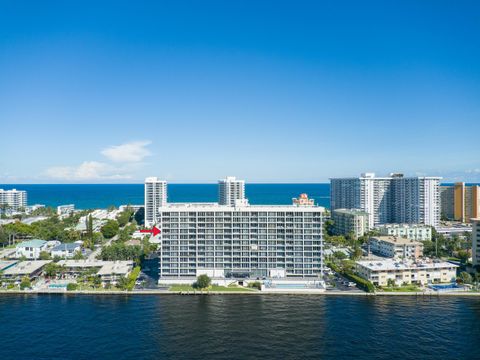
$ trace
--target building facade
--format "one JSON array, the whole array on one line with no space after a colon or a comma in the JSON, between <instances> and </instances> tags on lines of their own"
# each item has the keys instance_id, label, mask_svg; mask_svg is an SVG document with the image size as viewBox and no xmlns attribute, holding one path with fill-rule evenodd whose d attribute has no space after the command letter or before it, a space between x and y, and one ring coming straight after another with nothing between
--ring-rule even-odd
<instances>
[{"instance_id":1,"label":"building facade","mask_svg":"<svg viewBox=\"0 0 480 360\"><path fill-rule=\"evenodd\" d=\"M473 218L472 220L471 218L472 228L472 255L473 265L480 265L480 218Z\"/></svg>"},{"instance_id":2,"label":"building facade","mask_svg":"<svg viewBox=\"0 0 480 360\"><path fill-rule=\"evenodd\" d=\"M57 206L57 215L61 216L66 215L72 214L75 210L75 208L74 204L70 204L66 205L63 205Z\"/></svg>"},{"instance_id":3,"label":"building facade","mask_svg":"<svg viewBox=\"0 0 480 360\"><path fill-rule=\"evenodd\" d=\"M167 181L160 180L156 177L149 177L145 179L144 190L144 209L145 213L144 218L144 223L145 227L150 227L154 225L156 221L158 214L158 208L167 205Z\"/></svg>"},{"instance_id":4,"label":"building facade","mask_svg":"<svg viewBox=\"0 0 480 360\"><path fill-rule=\"evenodd\" d=\"M238 202L242 203L246 201L245 196L245 180L237 180L236 177L229 177L218 181L218 201L220 205L224 205L235 206Z\"/></svg>"},{"instance_id":5,"label":"building facade","mask_svg":"<svg viewBox=\"0 0 480 360\"><path fill-rule=\"evenodd\" d=\"M357 209L337 209L332 212L331 216L334 223L333 228L335 235L344 235L353 234L357 238L362 236L369 231L369 215L365 211Z\"/></svg>"},{"instance_id":6,"label":"building facade","mask_svg":"<svg viewBox=\"0 0 480 360\"><path fill-rule=\"evenodd\" d=\"M321 277L323 265L323 208L315 206L255 206L251 205L231 206L214 203L171 203L159 209L157 225L161 230L159 237L160 251L159 282L170 279L192 278L204 273L216 278L244 277L249 278L278 277L283 278L316 278Z\"/></svg>"},{"instance_id":7,"label":"building facade","mask_svg":"<svg viewBox=\"0 0 480 360\"><path fill-rule=\"evenodd\" d=\"M448 283L454 281L456 277L456 270L458 266L448 262L436 262L430 261L418 262L408 261L400 262L390 259L379 261L356 261L356 273L363 278L371 282L376 286L385 286L389 285L389 280L394 282L398 286L405 284L410 284L425 285L431 283Z\"/></svg>"},{"instance_id":8,"label":"building facade","mask_svg":"<svg viewBox=\"0 0 480 360\"><path fill-rule=\"evenodd\" d=\"M432 240L432 229L430 226L415 224L384 224L376 227L376 228L382 236L388 236L401 237L406 238L410 240L421 241Z\"/></svg>"},{"instance_id":9,"label":"building facade","mask_svg":"<svg viewBox=\"0 0 480 360\"><path fill-rule=\"evenodd\" d=\"M16 255L15 253L16 258L20 258L24 257L28 259L39 259L41 251L46 251L48 247L47 241L36 239L25 241L20 243L16 245Z\"/></svg>"},{"instance_id":10,"label":"building facade","mask_svg":"<svg viewBox=\"0 0 480 360\"><path fill-rule=\"evenodd\" d=\"M0 189L0 205L7 205L11 210L16 211L22 208L26 208L27 204L27 192L22 190L15 190L17 189L8 190Z\"/></svg>"},{"instance_id":11,"label":"building facade","mask_svg":"<svg viewBox=\"0 0 480 360\"><path fill-rule=\"evenodd\" d=\"M423 243L411 240L405 238L389 236L378 236L370 238L368 243L370 251L378 255L391 258L410 258L417 259L423 257Z\"/></svg>"},{"instance_id":12,"label":"building facade","mask_svg":"<svg viewBox=\"0 0 480 360\"><path fill-rule=\"evenodd\" d=\"M453 185L441 186L442 217L451 220L463 222L469 222L471 218L476 218L480 216L480 186L476 185L467 185L462 182L458 182Z\"/></svg>"},{"instance_id":13,"label":"building facade","mask_svg":"<svg viewBox=\"0 0 480 360\"><path fill-rule=\"evenodd\" d=\"M423 224L437 227L440 221L440 177L405 177L401 174L392 174L388 177L376 177L374 173L365 173L357 178L337 178L331 179L331 211L342 208L354 209L361 209L369 214L369 226L371 227L382 224L395 223Z\"/></svg>"}]
</instances>

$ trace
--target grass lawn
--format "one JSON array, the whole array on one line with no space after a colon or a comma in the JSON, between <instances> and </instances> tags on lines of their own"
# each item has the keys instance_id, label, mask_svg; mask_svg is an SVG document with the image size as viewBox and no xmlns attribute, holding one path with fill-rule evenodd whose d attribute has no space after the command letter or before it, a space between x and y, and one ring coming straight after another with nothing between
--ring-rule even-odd
<instances>
[{"instance_id":1,"label":"grass lawn","mask_svg":"<svg viewBox=\"0 0 480 360\"><path fill-rule=\"evenodd\" d=\"M207 290L210 291L215 291L236 292L246 292L255 291L252 289L235 286L227 286L229 287L223 286L213 285ZM190 285L175 284L171 286L170 285L169 291L179 292L194 291L198 291L200 290L194 288Z\"/></svg>"},{"instance_id":2,"label":"grass lawn","mask_svg":"<svg viewBox=\"0 0 480 360\"><path fill-rule=\"evenodd\" d=\"M417 292L421 291L421 289L415 285L405 285L407 286L393 287L388 287L382 288L383 291L388 292Z\"/></svg>"}]
</instances>

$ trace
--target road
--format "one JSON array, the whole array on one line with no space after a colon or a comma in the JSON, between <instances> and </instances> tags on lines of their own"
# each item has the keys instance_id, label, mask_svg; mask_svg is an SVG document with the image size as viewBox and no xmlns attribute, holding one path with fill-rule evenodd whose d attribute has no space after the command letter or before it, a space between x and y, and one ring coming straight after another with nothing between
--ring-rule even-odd
<instances>
[{"instance_id":1,"label":"road","mask_svg":"<svg viewBox=\"0 0 480 360\"><path fill-rule=\"evenodd\" d=\"M87 258L87 260L92 261L96 260L97 257L100 253L103 246L109 246L112 242L118 239L118 235L115 235L114 237L109 240L104 244L96 248Z\"/></svg>"}]
</instances>

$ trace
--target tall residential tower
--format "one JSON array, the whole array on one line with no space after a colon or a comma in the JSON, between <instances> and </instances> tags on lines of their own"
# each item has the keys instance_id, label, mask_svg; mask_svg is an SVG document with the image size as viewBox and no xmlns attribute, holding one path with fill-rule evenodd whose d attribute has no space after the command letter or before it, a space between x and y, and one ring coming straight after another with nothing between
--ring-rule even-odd
<instances>
[{"instance_id":1,"label":"tall residential tower","mask_svg":"<svg viewBox=\"0 0 480 360\"><path fill-rule=\"evenodd\" d=\"M374 226L389 223L418 223L433 226L437 226L440 220L440 196L439 189L441 177L405 177L401 174L391 174L387 177L375 177L375 173L366 173L357 178L337 178L331 179L331 209L361 209L369 214L369 226Z\"/></svg>"},{"instance_id":2,"label":"tall residential tower","mask_svg":"<svg viewBox=\"0 0 480 360\"><path fill-rule=\"evenodd\" d=\"M234 206L239 203L241 204L246 201L245 196L245 180L238 180L234 177L230 176L223 180L219 180L218 184L219 184L218 190L219 192L218 201L220 205L225 205Z\"/></svg>"},{"instance_id":3,"label":"tall residential tower","mask_svg":"<svg viewBox=\"0 0 480 360\"><path fill-rule=\"evenodd\" d=\"M441 186L442 217L450 220L454 220L462 222L470 222L470 219L480 217L480 186L476 185L467 185L462 182L458 182L453 185L445 186Z\"/></svg>"},{"instance_id":4,"label":"tall residential tower","mask_svg":"<svg viewBox=\"0 0 480 360\"><path fill-rule=\"evenodd\" d=\"M17 189L8 190L0 189L0 205L5 205L9 206L12 210L16 211L20 208L25 208L27 205L27 192L22 190L15 190Z\"/></svg>"},{"instance_id":5,"label":"tall residential tower","mask_svg":"<svg viewBox=\"0 0 480 360\"><path fill-rule=\"evenodd\" d=\"M160 180L156 177L149 177L145 179L145 184L144 188L145 192L144 196L145 206L145 226L150 227L154 225L157 221L158 215L158 208L162 206L166 206L167 202L167 182L163 180Z\"/></svg>"}]
</instances>

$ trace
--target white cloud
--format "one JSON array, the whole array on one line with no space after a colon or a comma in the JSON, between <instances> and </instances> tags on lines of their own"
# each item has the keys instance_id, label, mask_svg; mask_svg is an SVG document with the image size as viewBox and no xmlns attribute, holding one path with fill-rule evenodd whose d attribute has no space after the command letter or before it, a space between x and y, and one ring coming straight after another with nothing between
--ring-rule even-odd
<instances>
[{"instance_id":1,"label":"white cloud","mask_svg":"<svg viewBox=\"0 0 480 360\"><path fill-rule=\"evenodd\" d=\"M140 162L146 157L151 155L151 153L146 147L151 144L151 141L135 141L115 146L111 146L101 151L102 156L103 155L113 162L124 162L131 163Z\"/></svg>"},{"instance_id":2,"label":"white cloud","mask_svg":"<svg viewBox=\"0 0 480 360\"><path fill-rule=\"evenodd\" d=\"M110 180L131 179L130 175L121 172L117 169L108 164L94 161L86 161L78 166L64 166L52 167L46 170L45 175L51 178L61 180L73 180L77 181L96 180Z\"/></svg>"}]
</instances>

